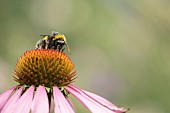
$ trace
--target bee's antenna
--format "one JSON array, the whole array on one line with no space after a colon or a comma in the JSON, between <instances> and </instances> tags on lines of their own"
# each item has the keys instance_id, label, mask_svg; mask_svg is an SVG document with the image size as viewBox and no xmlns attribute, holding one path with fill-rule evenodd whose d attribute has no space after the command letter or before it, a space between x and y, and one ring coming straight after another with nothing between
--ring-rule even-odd
<instances>
[{"instance_id":1,"label":"bee's antenna","mask_svg":"<svg viewBox=\"0 0 170 113\"><path fill-rule=\"evenodd\" d=\"M65 42L68 52L70 53L71 56L71 53L68 45L66 41Z\"/></svg>"},{"instance_id":2,"label":"bee's antenna","mask_svg":"<svg viewBox=\"0 0 170 113\"><path fill-rule=\"evenodd\" d=\"M39 35L42 37L48 36L50 35Z\"/></svg>"},{"instance_id":3,"label":"bee's antenna","mask_svg":"<svg viewBox=\"0 0 170 113\"><path fill-rule=\"evenodd\" d=\"M63 38L65 42L65 46L66 45L68 51L70 54L71 56L71 53L68 45L66 39L64 35L63 34L64 38Z\"/></svg>"}]
</instances>

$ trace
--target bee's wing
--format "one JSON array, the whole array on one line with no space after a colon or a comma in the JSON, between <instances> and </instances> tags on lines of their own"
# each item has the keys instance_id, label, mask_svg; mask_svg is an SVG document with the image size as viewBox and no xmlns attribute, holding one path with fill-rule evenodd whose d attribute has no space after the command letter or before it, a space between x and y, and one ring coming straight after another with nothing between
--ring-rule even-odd
<instances>
[{"instance_id":1,"label":"bee's wing","mask_svg":"<svg viewBox=\"0 0 170 113\"><path fill-rule=\"evenodd\" d=\"M49 35L41 35L40 36L44 37L47 36L51 36Z\"/></svg>"},{"instance_id":2,"label":"bee's wing","mask_svg":"<svg viewBox=\"0 0 170 113\"><path fill-rule=\"evenodd\" d=\"M53 31L52 32L53 37L54 36L59 34L59 32Z\"/></svg>"}]
</instances>

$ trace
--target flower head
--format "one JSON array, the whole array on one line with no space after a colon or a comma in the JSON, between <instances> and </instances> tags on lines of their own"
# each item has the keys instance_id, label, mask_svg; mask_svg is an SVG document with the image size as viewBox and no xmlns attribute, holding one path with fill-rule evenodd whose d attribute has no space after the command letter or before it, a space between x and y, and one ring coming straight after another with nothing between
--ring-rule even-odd
<instances>
[{"instance_id":1,"label":"flower head","mask_svg":"<svg viewBox=\"0 0 170 113\"><path fill-rule=\"evenodd\" d=\"M59 87L67 85L72 82L76 77L76 71L75 71L73 63L71 61L64 53L53 50L41 49L42 50L37 49L35 50L27 51L18 61L15 68L15 77L14 75L15 80L21 84L22 85L32 85L36 86L43 85L43 86L52 88L52 86L57 86Z\"/></svg>"},{"instance_id":2,"label":"flower head","mask_svg":"<svg viewBox=\"0 0 170 113\"><path fill-rule=\"evenodd\" d=\"M125 113L127 110L123 108L119 108L105 99L95 94L83 90L72 84L76 78L76 72L74 68L74 65L68 57L62 52L56 50L48 49L36 49L25 52L23 56L19 59L14 70L15 75L14 76L14 80L18 82L19 84L0 95L0 113L49 113L52 109L52 102L54 102L54 113L75 113L75 109L73 105L68 96L71 94L83 104L87 108L94 113Z\"/></svg>"}]
</instances>

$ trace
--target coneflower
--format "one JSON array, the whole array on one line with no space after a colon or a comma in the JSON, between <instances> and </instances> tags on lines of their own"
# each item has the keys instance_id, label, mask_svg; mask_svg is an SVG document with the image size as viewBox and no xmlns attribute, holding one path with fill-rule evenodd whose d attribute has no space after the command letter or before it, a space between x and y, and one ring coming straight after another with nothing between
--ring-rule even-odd
<instances>
[{"instance_id":1,"label":"coneflower","mask_svg":"<svg viewBox=\"0 0 170 113\"><path fill-rule=\"evenodd\" d=\"M73 95L77 99L87 108L94 113L126 113L127 109L117 107L113 104L105 99L97 95L81 89L74 85L73 83L77 77L76 72L74 65L65 53L50 49L36 49L34 50L26 51L23 56L21 56L17 62L14 72L14 80L18 82L19 84L8 90L0 95L0 113L49 113L53 110L51 106L54 104L54 113L76 113L75 109L72 103L69 98L69 94Z\"/></svg>"}]
</instances>

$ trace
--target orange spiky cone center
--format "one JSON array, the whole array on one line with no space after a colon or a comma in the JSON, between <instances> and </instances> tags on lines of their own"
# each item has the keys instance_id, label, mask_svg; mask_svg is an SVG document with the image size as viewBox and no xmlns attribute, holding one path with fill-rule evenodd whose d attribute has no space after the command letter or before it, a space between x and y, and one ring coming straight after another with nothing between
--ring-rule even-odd
<instances>
[{"instance_id":1,"label":"orange spiky cone center","mask_svg":"<svg viewBox=\"0 0 170 113\"><path fill-rule=\"evenodd\" d=\"M23 56L21 56L17 63L15 68L15 72L14 79L22 85L32 85L36 86L43 85L43 86L51 88L52 86L56 86L60 87L65 86L74 81L76 77L76 72L74 68L74 65L68 57L63 53L55 50L41 49L35 49L37 50L32 50L25 52Z\"/></svg>"}]
</instances>

